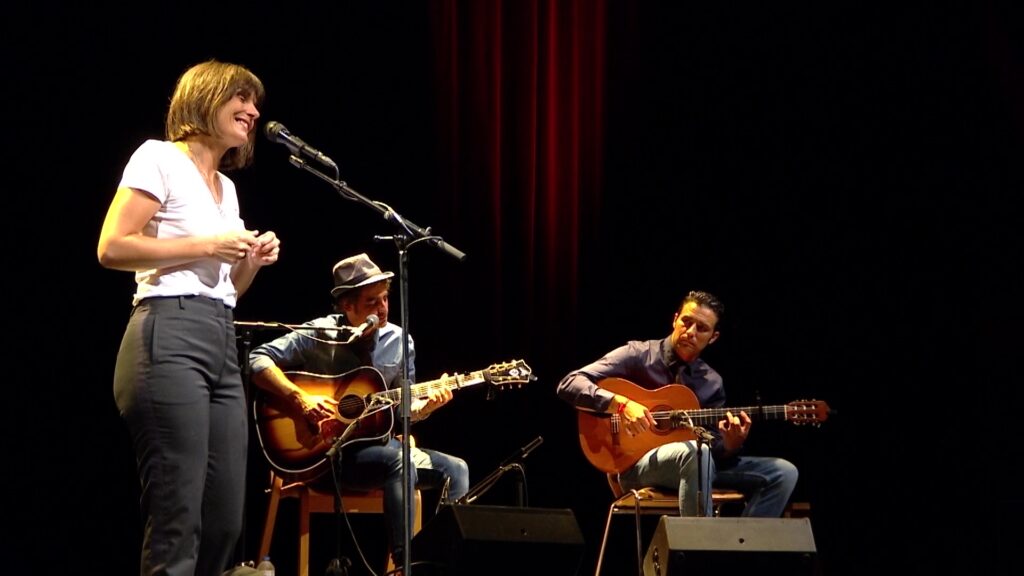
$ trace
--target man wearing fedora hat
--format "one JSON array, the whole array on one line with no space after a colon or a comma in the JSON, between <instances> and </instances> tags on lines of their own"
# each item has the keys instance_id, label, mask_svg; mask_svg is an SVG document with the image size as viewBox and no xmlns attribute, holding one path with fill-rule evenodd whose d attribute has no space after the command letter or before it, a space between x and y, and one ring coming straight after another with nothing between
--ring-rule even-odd
<instances>
[{"instance_id":1,"label":"man wearing fedora hat","mask_svg":"<svg viewBox=\"0 0 1024 576\"><path fill-rule=\"evenodd\" d=\"M337 401L333 398L311 394L288 378L285 370L327 375L340 375L370 365L379 372L387 389L398 387L402 376L403 328L388 322L390 282L394 274L380 269L364 252L341 260L333 267L334 287L330 290L336 312L304 323L319 329L315 331L294 330L255 348L249 358L253 382L262 389L292 403L316 431L325 422L336 422ZM342 487L358 489L384 488L384 516L389 535L391 553L396 566L403 563L403 533L402 445L399 437L385 435L379 440L346 443L336 461L337 476ZM411 459L415 467L410 478L418 488L447 488L447 499L454 500L466 494L469 488L468 464L463 460L438 451L418 448L412 442ZM450 400L453 392L446 387L430 390L428 398L411 401L411 421L419 421ZM410 382L415 382L414 345L411 335L408 339L408 370Z\"/></svg>"}]
</instances>

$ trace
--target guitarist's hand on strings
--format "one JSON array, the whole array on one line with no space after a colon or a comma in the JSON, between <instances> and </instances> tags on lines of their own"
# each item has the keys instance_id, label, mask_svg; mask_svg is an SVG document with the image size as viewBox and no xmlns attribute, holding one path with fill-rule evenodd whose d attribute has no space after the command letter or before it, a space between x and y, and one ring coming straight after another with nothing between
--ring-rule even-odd
<instances>
[{"instance_id":1,"label":"guitarist's hand on strings","mask_svg":"<svg viewBox=\"0 0 1024 576\"><path fill-rule=\"evenodd\" d=\"M655 426L655 422L646 406L621 395L616 395L615 401L611 406L620 417L627 433L634 436L646 431Z\"/></svg>"},{"instance_id":2,"label":"guitarist's hand on strings","mask_svg":"<svg viewBox=\"0 0 1024 576\"><path fill-rule=\"evenodd\" d=\"M748 414L744 411L740 411L738 416L734 416L731 411L726 411L725 419L718 421L718 429L722 434L722 438L726 452L729 454L733 454L741 449L749 433L752 421Z\"/></svg>"},{"instance_id":3,"label":"guitarist's hand on strings","mask_svg":"<svg viewBox=\"0 0 1024 576\"><path fill-rule=\"evenodd\" d=\"M330 436L335 432L334 430L324 431L323 426L325 421L335 421L337 401L330 397L326 396L309 394L304 391L294 396L295 400L305 419L317 430L324 436Z\"/></svg>"},{"instance_id":4,"label":"guitarist's hand on strings","mask_svg":"<svg viewBox=\"0 0 1024 576\"><path fill-rule=\"evenodd\" d=\"M317 423L324 419L333 418L336 412L337 401L330 397L303 393L298 398L298 402L304 416L313 423Z\"/></svg>"}]
</instances>

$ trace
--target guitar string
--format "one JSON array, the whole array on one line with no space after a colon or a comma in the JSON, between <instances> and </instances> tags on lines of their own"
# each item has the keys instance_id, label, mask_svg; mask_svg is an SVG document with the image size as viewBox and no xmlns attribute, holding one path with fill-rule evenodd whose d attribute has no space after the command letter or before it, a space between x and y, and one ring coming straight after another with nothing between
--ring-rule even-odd
<instances>
[{"instance_id":1,"label":"guitar string","mask_svg":"<svg viewBox=\"0 0 1024 576\"><path fill-rule=\"evenodd\" d=\"M814 420L818 419L814 410L801 409L788 405L783 406L767 406L745 407L715 408L691 410L678 410L658 411L651 413L655 420L662 419L672 419L680 415L690 419L706 422L724 417L727 412L737 413L741 411L757 414L765 419L790 418L796 420Z\"/></svg>"},{"instance_id":2,"label":"guitar string","mask_svg":"<svg viewBox=\"0 0 1024 576\"><path fill-rule=\"evenodd\" d=\"M495 374L507 369L508 366L514 366L520 363L513 362L505 365L496 365L486 370L476 371L465 374L456 374L431 381L412 385L411 389L413 397L420 397L420 394L428 393L433 390L447 388L458 389L473 383L477 383L494 379ZM352 409L366 403L363 399L358 397L346 396L339 402L339 408ZM393 388L371 394L375 397L385 397L389 400L396 402L400 400L401 389ZM530 372L523 366L518 367L525 375ZM503 381L508 380L508 376L502 376L498 379Z\"/></svg>"}]
</instances>

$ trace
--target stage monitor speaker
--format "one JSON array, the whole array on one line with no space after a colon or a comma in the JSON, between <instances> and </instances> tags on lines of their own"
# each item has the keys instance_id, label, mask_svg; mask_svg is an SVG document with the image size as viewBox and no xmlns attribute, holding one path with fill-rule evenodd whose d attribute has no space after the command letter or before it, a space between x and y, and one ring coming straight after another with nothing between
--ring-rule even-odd
<instances>
[{"instance_id":1,"label":"stage monitor speaker","mask_svg":"<svg viewBox=\"0 0 1024 576\"><path fill-rule=\"evenodd\" d=\"M429 521L413 539L411 560L416 573L442 576L552 574L572 576L578 573L582 560L584 540L572 510L514 507L467 505L446 505Z\"/></svg>"},{"instance_id":2,"label":"stage monitor speaker","mask_svg":"<svg viewBox=\"0 0 1024 576\"><path fill-rule=\"evenodd\" d=\"M644 576L718 576L725 574L750 573L759 575L813 576L818 574L816 547L808 518L680 517L663 516L660 520L643 562Z\"/></svg>"}]
</instances>

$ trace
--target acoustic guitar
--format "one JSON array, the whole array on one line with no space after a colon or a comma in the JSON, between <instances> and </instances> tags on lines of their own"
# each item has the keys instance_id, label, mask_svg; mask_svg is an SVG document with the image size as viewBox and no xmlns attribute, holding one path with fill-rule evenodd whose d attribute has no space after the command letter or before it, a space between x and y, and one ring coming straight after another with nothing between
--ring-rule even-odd
<instances>
[{"instance_id":1,"label":"acoustic guitar","mask_svg":"<svg viewBox=\"0 0 1024 576\"><path fill-rule=\"evenodd\" d=\"M310 480L327 471L328 451L363 442L382 442L389 438L394 425L394 407L401 402L401 389L387 389L383 376L374 367L361 367L337 376L320 375L301 371L284 372L291 381L308 393L333 398L338 402L334 417L313 425L291 402L257 388L253 404L257 435L263 452L271 466L279 473L296 480ZM521 359L492 365L485 370L448 376L435 380L414 384L409 387L411 400L426 399L430 391L445 388L453 391L484 383L499 388L524 384L534 379L531 368ZM346 439L334 447L344 433Z\"/></svg>"},{"instance_id":2,"label":"acoustic guitar","mask_svg":"<svg viewBox=\"0 0 1024 576\"><path fill-rule=\"evenodd\" d=\"M692 427L698 426L707 429L716 429L718 421L724 419L727 410L735 414L744 411L754 420L785 420L799 425L806 424L818 425L827 419L830 410L825 402L814 400L801 400L782 405L701 409L693 391L684 385L672 384L651 391L624 379L608 378L597 383L600 387L629 398L646 406L655 420L655 427L633 437L626 432L620 415L578 410L578 427L580 443L585 456L593 466L606 473L619 473L628 469L650 450L670 442L696 440Z\"/></svg>"}]
</instances>

